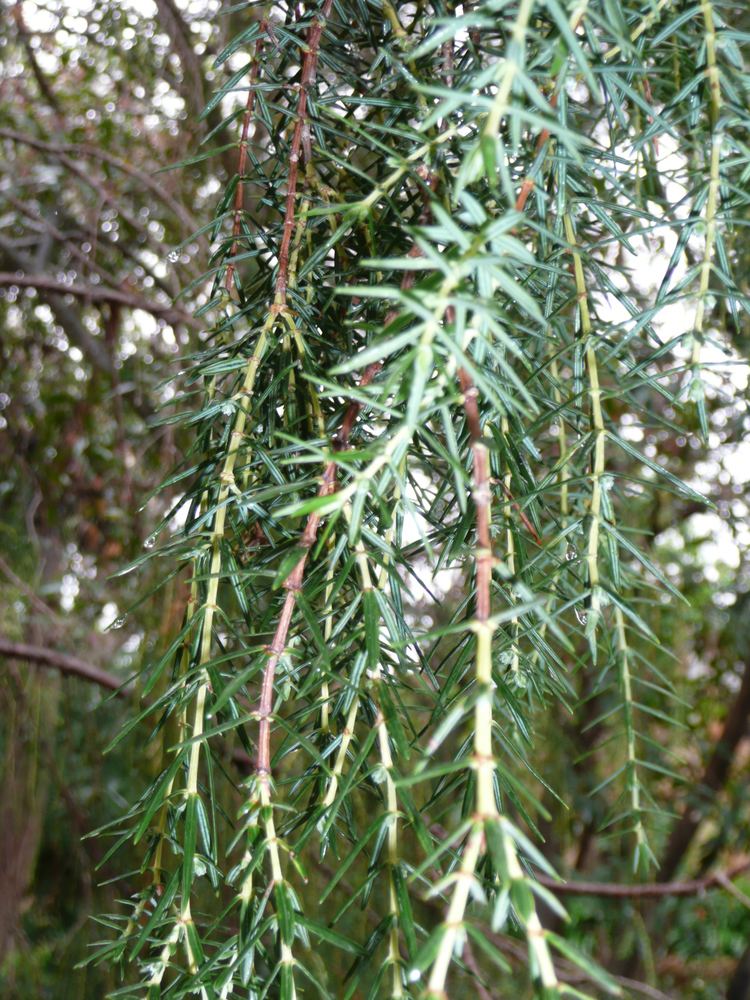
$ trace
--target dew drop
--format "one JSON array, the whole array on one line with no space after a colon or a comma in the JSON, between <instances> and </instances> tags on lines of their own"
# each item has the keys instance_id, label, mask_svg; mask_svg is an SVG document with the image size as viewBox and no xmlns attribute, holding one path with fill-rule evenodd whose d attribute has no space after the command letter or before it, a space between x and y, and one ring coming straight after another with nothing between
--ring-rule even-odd
<instances>
[{"instance_id":1,"label":"dew drop","mask_svg":"<svg viewBox=\"0 0 750 1000\"><path fill-rule=\"evenodd\" d=\"M525 690L528 685L528 680L525 672L519 670L514 673L511 679L511 682L515 688L521 691Z\"/></svg>"},{"instance_id":2,"label":"dew drop","mask_svg":"<svg viewBox=\"0 0 750 1000\"><path fill-rule=\"evenodd\" d=\"M151 549L155 546L156 542L156 534L152 534L145 539L143 543L143 547L147 549Z\"/></svg>"},{"instance_id":3,"label":"dew drop","mask_svg":"<svg viewBox=\"0 0 750 1000\"><path fill-rule=\"evenodd\" d=\"M114 630L122 628L125 624L127 619L126 616L119 616L112 622L110 628Z\"/></svg>"},{"instance_id":4,"label":"dew drop","mask_svg":"<svg viewBox=\"0 0 750 1000\"><path fill-rule=\"evenodd\" d=\"M180 255L178 251L171 251L168 255L168 260L172 263L176 263L179 259Z\"/></svg>"},{"instance_id":5,"label":"dew drop","mask_svg":"<svg viewBox=\"0 0 750 1000\"><path fill-rule=\"evenodd\" d=\"M512 650L504 650L499 653L498 658L498 662L501 667L509 667L513 659L513 654Z\"/></svg>"},{"instance_id":6,"label":"dew drop","mask_svg":"<svg viewBox=\"0 0 750 1000\"><path fill-rule=\"evenodd\" d=\"M566 561L572 562L578 559L578 552L574 545L569 544L566 549L565 556Z\"/></svg>"},{"instance_id":7,"label":"dew drop","mask_svg":"<svg viewBox=\"0 0 750 1000\"><path fill-rule=\"evenodd\" d=\"M379 784L384 783L387 777L387 773L385 769L380 764L373 769L371 773L371 777L374 783Z\"/></svg>"},{"instance_id":8,"label":"dew drop","mask_svg":"<svg viewBox=\"0 0 750 1000\"><path fill-rule=\"evenodd\" d=\"M585 625L588 620L588 616L586 612L580 608L576 606L575 611L576 617L580 624Z\"/></svg>"}]
</instances>

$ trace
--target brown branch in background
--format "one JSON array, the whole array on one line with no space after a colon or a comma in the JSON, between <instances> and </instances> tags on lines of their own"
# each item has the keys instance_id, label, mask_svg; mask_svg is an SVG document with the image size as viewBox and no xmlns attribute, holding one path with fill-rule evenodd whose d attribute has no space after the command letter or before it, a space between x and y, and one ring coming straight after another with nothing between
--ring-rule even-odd
<instances>
[{"instance_id":1,"label":"brown branch in background","mask_svg":"<svg viewBox=\"0 0 750 1000\"><path fill-rule=\"evenodd\" d=\"M519 939L500 932L485 930L486 936L490 943L512 961L518 964L524 971L528 966L528 955L526 947ZM571 985L598 984L596 976L560 955L555 962L561 981ZM611 977L626 990L650 1000L673 1000L673 998L652 986L624 976L610 973ZM464 964L473 975L477 975L472 962L471 938L467 937L464 947ZM380 916L370 903L366 910L366 916L373 929L380 923ZM422 902L429 909L442 914L440 900L434 897L423 897ZM318 870L330 881L336 876L336 871L324 862L318 862ZM348 898L355 897L355 888L344 878L340 882L343 891ZM402 956L405 963L411 958L402 946ZM481 984L477 978L476 986L478 995L483 996L480 988Z\"/></svg>"},{"instance_id":2,"label":"brown branch in background","mask_svg":"<svg viewBox=\"0 0 750 1000\"><path fill-rule=\"evenodd\" d=\"M200 58L194 48L189 26L184 20L181 12L174 0L156 0L160 28L170 39L171 46L179 60L182 70L177 86L188 110L188 121L194 121L199 117L206 102L205 83Z\"/></svg>"},{"instance_id":3,"label":"brown branch in background","mask_svg":"<svg viewBox=\"0 0 750 1000\"><path fill-rule=\"evenodd\" d=\"M68 295L93 302L107 302L146 312L169 323L182 323L202 329L200 322L190 314L171 305L161 304L133 293L123 291L118 289L86 284L74 283L70 284L56 280L45 274L27 274L11 272L0 272L0 286L6 287L13 286L34 288L40 291L61 295Z\"/></svg>"},{"instance_id":4,"label":"brown branch in background","mask_svg":"<svg viewBox=\"0 0 750 1000\"><path fill-rule=\"evenodd\" d=\"M116 692L118 697L126 696L127 692L121 679L79 658L42 647L9 641L0 637L0 655L7 658L21 660L56 669L65 675L74 676L94 683L101 687Z\"/></svg>"},{"instance_id":5,"label":"brown branch in background","mask_svg":"<svg viewBox=\"0 0 750 1000\"><path fill-rule=\"evenodd\" d=\"M76 222L73 230L68 232L62 230L47 217L36 211L26 202L9 194L5 194L7 202L32 223L29 229L40 233L43 239L50 237L62 247L66 253L80 261L85 270L97 273L107 286L118 288L122 281L95 261L93 254L84 252L78 244L86 237L94 245L98 237L97 229L80 221ZM172 290L165 281L130 247L125 243L119 242L118 246L120 253L139 267L153 280L154 287L158 288L171 298L173 294Z\"/></svg>"},{"instance_id":6,"label":"brown branch in background","mask_svg":"<svg viewBox=\"0 0 750 1000\"><path fill-rule=\"evenodd\" d=\"M41 299L48 304L70 343L76 345L82 352L94 369L103 373L114 382L114 373L112 356L105 343L99 338L90 333L84 324L78 312L67 303L64 295L42 287L36 286ZM10 241L0 234L0 259L18 267L20 271L27 273L34 268L34 262ZM152 407L131 392L125 396L131 408L143 419L147 421L152 415ZM12 274L13 284L19 284L18 275ZM65 290L69 292L70 286L64 285Z\"/></svg>"},{"instance_id":7,"label":"brown branch in background","mask_svg":"<svg viewBox=\"0 0 750 1000\"><path fill-rule=\"evenodd\" d=\"M231 247L229 253L229 259L225 279L225 288L231 293L233 285L235 269L234 257L238 253L244 208L244 187L247 162L250 125L253 119L257 84L264 38L268 29L268 23L264 18L260 26L260 33L256 41L248 82L248 95L244 113L240 139L237 172L238 177L234 203L234 216Z\"/></svg>"},{"instance_id":8,"label":"brown branch in background","mask_svg":"<svg viewBox=\"0 0 750 1000\"><path fill-rule=\"evenodd\" d=\"M473 986L480 1000L493 1000L492 996L487 989L484 984L482 972L477 961L472 946L471 941L468 937L464 943L462 957L465 965L472 975L473 979Z\"/></svg>"},{"instance_id":9,"label":"brown branch in background","mask_svg":"<svg viewBox=\"0 0 750 1000\"><path fill-rule=\"evenodd\" d=\"M524 944L509 935L490 932L487 936L489 941L524 970L528 968L528 956ZM669 996L651 985L629 977L610 973L611 977L626 991L625 996L638 995L650 1000L674 1000L674 996ZM556 967L561 981L573 985L598 985L597 979L573 962L559 955L556 959Z\"/></svg>"},{"instance_id":10,"label":"brown branch in background","mask_svg":"<svg viewBox=\"0 0 750 1000\"><path fill-rule=\"evenodd\" d=\"M634 884L582 881L561 882L540 873L535 876L537 881L556 894L565 895L580 895L615 898L644 898L696 896L714 888L726 888L727 883L750 869L750 858L744 858L725 870L717 871L699 879L680 881L664 881Z\"/></svg>"},{"instance_id":11,"label":"brown branch in background","mask_svg":"<svg viewBox=\"0 0 750 1000\"><path fill-rule=\"evenodd\" d=\"M91 334L84 325L77 311L68 304L63 296L52 291L39 288L40 298L50 306L57 321L63 329L69 342L78 346L94 368L112 378L112 359L101 339ZM26 254L22 252L9 240L0 233L0 261L28 273L34 266L34 262ZM17 283L13 273L13 284Z\"/></svg>"},{"instance_id":12,"label":"brown branch in background","mask_svg":"<svg viewBox=\"0 0 750 1000\"><path fill-rule=\"evenodd\" d=\"M546 888L559 895L577 895L616 898L656 898L676 896L696 896L715 888L723 888L734 879L750 869L750 857L744 857L726 869L714 872L701 878L692 880L626 884L628 883L589 881L562 881L539 872L534 873L534 879ZM442 842L448 841L449 836L447 830L439 823L430 823L430 831L434 837Z\"/></svg>"},{"instance_id":13,"label":"brown branch in background","mask_svg":"<svg viewBox=\"0 0 750 1000\"><path fill-rule=\"evenodd\" d=\"M210 84L204 72L204 61L210 50L216 57L217 51L207 48L202 54L196 53L187 4L180 0L155 0L161 29L169 38L172 51L180 61L181 72L174 82L174 86L183 98L187 112L185 128L198 135L211 133L219 139L219 145L229 144L228 129L224 123L220 105L214 106L208 114L203 116ZM235 166L233 150L225 149L218 154L228 178L232 177Z\"/></svg>"},{"instance_id":14,"label":"brown branch in background","mask_svg":"<svg viewBox=\"0 0 750 1000\"><path fill-rule=\"evenodd\" d=\"M86 231L82 226L74 233L66 233L57 226L48 218L37 212L24 201L11 195L5 195L7 202L33 224L29 228L33 231L40 232L42 239L51 238L63 247L66 253L75 258L83 265L86 270L96 273L108 287L116 287L120 284L117 278L94 260L92 255L85 253L78 244L78 234ZM169 290L162 284L162 288L169 294Z\"/></svg>"},{"instance_id":15,"label":"brown branch in background","mask_svg":"<svg viewBox=\"0 0 750 1000\"><path fill-rule=\"evenodd\" d=\"M42 647L21 643L11 642L0 637L0 656L8 659L22 661L57 670L62 674L92 683L107 690L114 692L116 697L123 698L129 695L129 685L118 677L94 665L75 657ZM229 751L233 762L243 773L248 773L252 770L251 761L247 754L240 748L234 748Z\"/></svg>"},{"instance_id":16,"label":"brown branch in background","mask_svg":"<svg viewBox=\"0 0 750 1000\"><path fill-rule=\"evenodd\" d=\"M13 9L13 16L16 22L17 31L33 74L42 96L51 109L59 116L62 112L60 104L50 84L40 66L33 47L29 31L25 23L22 0L17 0Z\"/></svg>"}]
</instances>

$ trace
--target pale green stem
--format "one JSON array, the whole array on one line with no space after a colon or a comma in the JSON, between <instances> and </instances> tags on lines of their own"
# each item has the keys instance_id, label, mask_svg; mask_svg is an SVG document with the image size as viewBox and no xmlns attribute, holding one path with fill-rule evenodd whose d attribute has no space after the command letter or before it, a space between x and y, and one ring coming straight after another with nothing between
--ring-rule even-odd
<instances>
[{"instance_id":1,"label":"pale green stem","mask_svg":"<svg viewBox=\"0 0 750 1000\"><path fill-rule=\"evenodd\" d=\"M717 59L717 42L712 0L702 0L701 8L706 34L706 73L708 84L710 121L712 130L708 193L705 211L705 242L703 258L700 270L698 296L694 325L692 356L692 366L695 373L699 369L704 328L706 300L709 290L712 262L716 241L720 178L722 135L719 125L722 103L720 77Z\"/></svg>"},{"instance_id":2,"label":"pale green stem","mask_svg":"<svg viewBox=\"0 0 750 1000\"><path fill-rule=\"evenodd\" d=\"M513 577L516 571L516 562L515 545L513 531L513 513L511 499L512 472L508 466L504 475L505 501L503 508L504 517L506 522L506 560L509 573ZM518 678L520 666L518 645L519 619L514 616L511 620L511 629L513 640L511 654L511 670L514 677ZM507 441L509 434L509 425L507 417L504 413L501 419L501 429L503 436Z\"/></svg>"},{"instance_id":3,"label":"pale green stem","mask_svg":"<svg viewBox=\"0 0 750 1000\"><path fill-rule=\"evenodd\" d=\"M379 744L382 768L385 774L388 825L387 844L387 855L389 874L389 911L391 915L391 926L389 936L389 961L392 972L392 987L391 996L395 998L404 996L402 981L399 941L399 909L394 872L399 862L398 835L398 809L396 789L391 772L393 764L387 728L381 711L379 712L377 722Z\"/></svg>"},{"instance_id":4,"label":"pale green stem","mask_svg":"<svg viewBox=\"0 0 750 1000\"><path fill-rule=\"evenodd\" d=\"M566 237L573 250L574 272L581 319L581 335L585 345L589 385L592 430L595 436L594 458L591 477L592 484L591 517L587 553L588 572L591 589L591 602L590 613L598 617L600 613L598 546L602 499L602 482L605 472L605 433L597 361L592 334L585 277L581 257L578 250L570 216L566 214L564 218ZM642 822L633 713L633 700L627 641L623 614L620 606L615 606L616 639L620 666L620 681L624 706L628 784L635 823L636 844L639 849L646 843ZM593 636L592 647L597 640Z\"/></svg>"},{"instance_id":5,"label":"pale green stem","mask_svg":"<svg viewBox=\"0 0 750 1000\"><path fill-rule=\"evenodd\" d=\"M428 986L428 992L430 996L447 998L444 988L452 958L459 934L463 934L463 921L471 889L484 840L482 825L478 823L473 827L462 856L460 869L451 876L455 886L443 926L439 949L431 971Z\"/></svg>"},{"instance_id":6,"label":"pale green stem","mask_svg":"<svg viewBox=\"0 0 750 1000\"><path fill-rule=\"evenodd\" d=\"M176 920L169 935L162 948L158 958L155 962L152 972L147 984L149 986L156 985L160 985L162 981L172 955L176 949L181 936L184 932L184 926L180 920Z\"/></svg>"},{"instance_id":7,"label":"pale green stem","mask_svg":"<svg viewBox=\"0 0 750 1000\"><path fill-rule=\"evenodd\" d=\"M494 786L495 766L492 743L494 686L492 675L492 638L494 627L491 618L491 575L492 571L489 454L478 429L477 392L474 385L464 389L465 406L471 434L474 459L473 494L477 525L477 544L475 559L477 582L476 615L472 625L475 636L475 681L478 693L475 704L473 765L476 775L476 810L471 832L462 853L460 867L445 880L455 883L445 920L442 925L437 953L431 968L427 989L428 997L448 1000L445 985L454 952L462 950L465 914L473 884L477 884L476 871L483 849L486 823L498 823L503 841L506 872L510 882L526 880L518 858L514 842L497 807ZM539 970L543 987L549 992L557 992L558 983L543 929L535 909L522 919L529 949Z\"/></svg>"},{"instance_id":8,"label":"pale green stem","mask_svg":"<svg viewBox=\"0 0 750 1000\"><path fill-rule=\"evenodd\" d=\"M339 781L342 774L348 750L353 736L359 705L359 696L355 695L348 712L344 728L341 735L341 739L325 796L322 803L325 808L329 807L335 799Z\"/></svg>"},{"instance_id":9,"label":"pale green stem","mask_svg":"<svg viewBox=\"0 0 750 1000\"><path fill-rule=\"evenodd\" d=\"M567 457L567 443L564 422L560 413L558 413L558 427L557 436L558 440L560 472L558 478L560 486L560 510L562 518L566 520L569 512L567 475L565 468ZM559 385L559 374L556 358L551 361L551 372L554 383L553 393L555 402L559 408L562 401Z\"/></svg>"},{"instance_id":10,"label":"pale green stem","mask_svg":"<svg viewBox=\"0 0 750 1000\"><path fill-rule=\"evenodd\" d=\"M589 382L589 395L591 414L592 432L594 436L594 451L591 474L590 522L586 557L591 595L591 612L596 615L599 611L599 597L598 593L599 579L598 553L601 510L601 481L605 471L605 438L606 434L601 403L601 393L595 345L593 337L583 265L570 217L566 212L564 219L566 237L572 249L575 283L580 316L581 338L584 346Z\"/></svg>"},{"instance_id":11,"label":"pale green stem","mask_svg":"<svg viewBox=\"0 0 750 1000\"><path fill-rule=\"evenodd\" d=\"M272 885L280 884L283 880L278 838L277 839L273 814L270 780L265 774L259 782L260 805L266 816L264 825L265 837L265 847L270 857L272 878ZM280 944L280 964L285 965L294 965L293 953L290 945L282 940ZM291 983L291 1000L296 997L296 987L292 976Z\"/></svg>"},{"instance_id":12,"label":"pale green stem","mask_svg":"<svg viewBox=\"0 0 750 1000\"><path fill-rule=\"evenodd\" d=\"M201 746L205 723L205 708L209 679L207 667L211 657L214 614L217 608L217 600L222 564L221 546L224 536L227 506L230 492L237 490L234 477L234 469L239 450L242 445L249 407L259 366L267 345L268 337L276 321L277 313L272 310L255 346L255 352L248 360L242 387L240 391L235 420L219 479L220 486L217 501L217 507L211 537L211 559L206 597L202 607L203 611L199 661L200 679L196 699L191 735L193 742L191 746L186 787L186 796L197 796ZM190 897L186 896L182 901L181 917L185 921L191 920Z\"/></svg>"},{"instance_id":13,"label":"pale green stem","mask_svg":"<svg viewBox=\"0 0 750 1000\"><path fill-rule=\"evenodd\" d=\"M620 678L623 694L626 737L626 750L629 770L628 781L631 808L635 822L636 847L639 851L647 844L641 816L640 784L636 769L636 760L635 729L633 715L633 706L632 683L630 669L629 652L625 627L624 616L620 607L615 606L615 618Z\"/></svg>"}]
</instances>

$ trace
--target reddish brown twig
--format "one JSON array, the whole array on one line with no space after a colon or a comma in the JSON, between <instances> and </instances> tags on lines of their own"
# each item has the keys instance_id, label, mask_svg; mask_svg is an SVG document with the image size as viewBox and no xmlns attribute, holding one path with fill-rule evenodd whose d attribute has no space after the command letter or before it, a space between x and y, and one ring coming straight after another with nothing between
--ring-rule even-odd
<instances>
[{"instance_id":1,"label":"reddish brown twig","mask_svg":"<svg viewBox=\"0 0 750 1000\"><path fill-rule=\"evenodd\" d=\"M309 552L316 540L321 518L320 513L312 512L308 517L299 544L302 555L284 584L287 593L279 618L273 640L268 649L270 655L263 674L260 702L257 711L259 722L259 745L257 770L260 775L270 775L270 725L273 703L275 672L280 658L285 648L298 592L301 588ZM348 447L351 431L361 406L360 401L352 401L346 411L339 431L334 439L335 450L339 451ZM335 490L337 465L334 459L326 464L317 496L322 498L329 495ZM361 388L368 385L380 369L381 363L375 363L366 369L360 381Z\"/></svg>"},{"instance_id":2,"label":"reddish brown twig","mask_svg":"<svg viewBox=\"0 0 750 1000\"><path fill-rule=\"evenodd\" d=\"M490 593L493 557L490 530L490 486L489 453L486 447L482 445L482 432L478 406L478 392L471 378L464 368L459 368L458 379L464 401L464 410L468 427L473 456L474 474L474 496L477 540L476 567L476 620L484 625L488 623L490 616Z\"/></svg>"},{"instance_id":3,"label":"reddish brown twig","mask_svg":"<svg viewBox=\"0 0 750 1000\"><path fill-rule=\"evenodd\" d=\"M324 24L330 14L333 0L325 0L321 12L314 17L306 37L306 49L302 64L299 86L297 118L290 148L289 163L288 185L281 244L278 257L278 271L275 290L275 306L282 309L286 304L286 300L291 239L295 226L295 206L299 161L301 149L306 162L310 155L309 125L307 118L308 89L315 80L321 36Z\"/></svg>"},{"instance_id":4,"label":"reddish brown twig","mask_svg":"<svg viewBox=\"0 0 750 1000\"><path fill-rule=\"evenodd\" d=\"M516 211L523 212L526 205L527 201L535 186L535 181L531 174L527 174L522 181L516 201L515 206ZM544 128L540 133L538 137L535 149L535 158L538 156L546 144L550 137L550 131ZM555 110L557 103L557 95L555 92L550 99L550 109Z\"/></svg>"},{"instance_id":5,"label":"reddish brown twig","mask_svg":"<svg viewBox=\"0 0 750 1000\"><path fill-rule=\"evenodd\" d=\"M234 203L234 216L232 238L225 280L225 288L231 293L236 265L234 260L239 248L244 206L244 182L248 156L249 130L253 117L260 63L264 39L269 25L265 19L260 22L260 32L257 38L248 79L248 95L244 113L240 139L237 172L238 177Z\"/></svg>"},{"instance_id":6,"label":"reddish brown twig","mask_svg":"<svg viewBox=\"0 0 750 1000\"><path fill-rule=\"evenodd\" d=\"M302 141L309 132L307 113L308 90L315 80L320 43L324 24L330 13L333 0L325 0L322 10L313 20L307 33L305 51L300 76L297 118L290 148L287 194L281 244L278 257L278 272L275 286L274 309L278 312L286 307L290 245L296 223L295 212L300 151L309 157L309 140ZM257 773L262 780L268 781L270 774L270 728L276 668L286 645L297 594L301 585L308 554L316 538L321 515L313 511L308 517L300 543L303 554L285 583L287 592L272 643L268 648L269 658L263 670L260 699L258 709L259 727ZM335 462L328 462L317 496L326 497L334 488L336 468Z\"/></svg>"},{"instance_id":7,"label":"reddish brown twig","mask_svg":"<svg viewBox=\"0 0 750 1000\"><path fill-rule=\"evenodd\" d=\"M526 529L536 542L537 544L542 545L542 541L538 533L529 518L524 512L505 483L501 479L500 485L506 497L518 514L521 521Z\"/></svg>"},{"instance_id":8,"label":"reddish brown twig","mask_svg":"<svg viewBox=\"0 0 750 1000\"><path fill-rule=\"evenodd\" d=\"M320 513L312 512L308 517L299 545L304 552L284 585L287 592L272 643L268 648L269 656L263 674L260 700L258 708L259 732L257 771L260 777L267 778L270 774L270 727L273 704L274 684L276 668L285 648L298 593L301 587L306 563L309 551L316 539L321 517ZM320 498L330 494L335 486L336 462L329 462L326 467L318 494Z\"/></svg>"},{"instance_id":9,"label":"reddish brown twig","mask_svg":"<svg viewBox=\"0 0 750 1000\"><path fill-rule=\"evenodd\" d=\"M257 770L260 775L270 775L270 726L274 689L275 671L286 644L297 594L302 584L308 554L316 539L321 516L313 511L308 518L299 545L304 552L285 584L287 594L279 619L273 641L268 648L270 655L263 674L260 704L257 711L259 722L259 745ZM346 410L340 427L332 442L335 451L339 452L348 448L352 430L363 404L358 400L352 400ZM318 496L323 497L332 493L335 487L337 468L336 460L326 463ZM370 384L382 368L382 362L378 361L367 366L359 382L359 387L364 388ZM414 280L414 272L406 271L400 284L402 289L410 288ZM392 310L386 318L386 327L395 317L396 311ZM420 256L420 251L413 247L408 256Z\"/></svg>"}]
</instances>

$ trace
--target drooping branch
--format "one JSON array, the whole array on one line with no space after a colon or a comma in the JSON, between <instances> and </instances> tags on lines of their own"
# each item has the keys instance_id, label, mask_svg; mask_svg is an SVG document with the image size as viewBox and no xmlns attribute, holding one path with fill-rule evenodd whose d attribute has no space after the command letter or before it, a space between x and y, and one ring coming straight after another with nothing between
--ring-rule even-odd
<instances>
[{"instance_id":1,"label":"drooping branch","mask_svg":"<svg viewBox=\"0 0 750 1000\"><path fill-rule=\"evenodd\" d=\"M287 592L272 642L268 648L269 657L263 672L261 693L257 714L259 721L259 733L257 771L262 780L267 780L270 773L270 728L273 705L275 671L285 648L298 593L301 587L308 555L316 539L321 519L321 515L313 512L308 518L299 543L303 553L284 585ZM330 462L326 467L318 493L319 498L330 494L334 488L336 469L336 463Z\"/></svg>"},{"instance_id":2,"label":"drooping branch","mask_svg":"<svg viewBox=\"0 0 750 1000\"><path fill-rule=\"evenodd\" d=\"M277 314L286 308L289 273L289 252L296 221L295 207L297 195L298 168L300 153L303 149L303 135L310 131L307 115L308 91L315 79L319 48L324 24L331 11L333 0L326 0L320 13L313 20L306 37L306 49L302 64L297 110L297 116L290 149L286 199L281 244L278 255L278 270L275 284L274 309ZM258 707L259 729L258 774L267 782L270 771L270 718L273 699L275 671L285 646L297 593L302 581L308 551L316 538L320 517L314 513L308 519L302 537L303 555L286 582L287 594L263 673L260 702ZM318 496L326 496L333 489L336 467L334 462L330 462L325 469ZM243 135L246 139L247 117L243 125ZM241 159L246 155L246 144L241 149Z\"/></svg>"}]
</instances>

